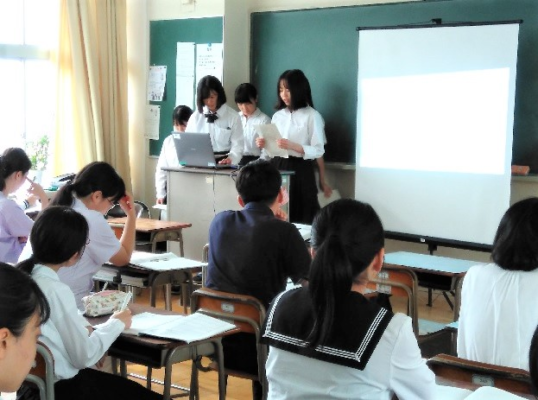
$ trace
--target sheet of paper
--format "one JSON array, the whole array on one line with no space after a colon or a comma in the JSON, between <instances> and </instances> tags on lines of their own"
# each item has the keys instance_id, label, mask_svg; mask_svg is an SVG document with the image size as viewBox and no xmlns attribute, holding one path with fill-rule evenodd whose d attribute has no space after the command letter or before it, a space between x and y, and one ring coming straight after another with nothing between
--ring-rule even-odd
<instances>
[{"instance_id":1,"label":"sheet of paper","mask_svg":"<svg viewBox=\"0 0 538 400\"><path fill-rule=\"evenodd\" d=\"M196 82L197 82L206 75L211 75L217 77L222 83L223 65L223 47L222 43L210 43L206 44L196 44Z\"/></svg>"},{"instance_id":2,"label":"sheet of paper","mask_svg":"<svg viewBox=\"0 0 538 400\"><path fill-rule=\"evenodd\" d=\"M132 317L132 323L130 328L123 331L123 333L134 335L138 335L142 332L148 329L154 328L154 327L169 323L173 323L180 319L184 318L184 316L176 315L168 315L158 314L147 312L137 314Z\"/></svg>"},{"instance_id":3,"label":"sheet of paper","mask_svg":"<svg viewBox=\"0 0 538 400\"><path fill-rule=\"evenodd\" d=\"M332 202L341 198L339 191L337 189L333 189L331 196L327 198L324 194L323 192L318 192L318 196L317 194L319 204L321 208Z\"/></svg>"},{"instance_id":4,"label":"sheet of paper","mask_svg":"<svg viewBox=\"0 0 538 400\"><path fill-rule=\"evenodd\" d=\"M167 66L150 66L149 71L148 84L147 93L149 101L163 101L165 85L166 83L166 76Z\"/></svg>"},{"instance_id":5,"label":"sheet of paper","mask_svg":"<svg viewBox=\"0 0 538 400\"><path fill-rule=\"evenodd\" d=\"M311 237L311 231L312 229L311 225L302 224L296 223L293 224L298 228L299 232L305 241L310 239Z\"/></svg>"},{"instance_id":6,"label":"sheet of paper","mask_svg":"<svg viewBox=\"0 0 538 400\"><path fill-rule=\"evenodd\" d=\"M160 106L152 105L147 105L146 111L145 126L144 134L146 138L151 139L158 140L159 138L160 111Z\"/></svg>"},{"instance_id":7,"label":"sheet of paper","mask_svg":"<svg viewBox=\"0 0 538 400\"><path fill-rule=\"evenodd\" d=\"M503 390L493 387L488 386L484 386L477 389L465 399L470 400L524 400L524 398Z\"/></svg>"},{"instance_id":8,"label":"sheet of paper","mask_svg":"<svg viewBox=\"0 0 538 400\"><path fill-rule=\"evenodd\" d=\"M130 263L139 267L155 271L164 271L186 269L201 267L207 264L200 261L179 257L173 253L163 253L159 254L140 252L134 252L131 258Z\"/></svg>"},{"instance_id":9,"label":"sheet of paper","mask_svg":"<svg viewBox=\"0 0 538 400\"><path fill-rule=\"evenodd\" d=\"M459 388L448 386L436 385L436 393L435 400L462 400L466 399L468 395L473 392L470 390Z\"/></svg>"},{"instance_id":10,"label":"sheet of paper","mask_svg":"<svg viewBox=\"0 0 538 400\"><path fill-rule=\"evenodd\" d=\"M177 42L176 65L176 98L175 105L186 105L194 109L195 93L195 42Z\"/></svg>"},{"instance_id":11,"label":"sheet of paper","mask_svg":"<svg viewBox=\"0 0 538 400\"><path fill-rule=\"evenodd\" d=\"M264 124L255 126L254 127L255 130L260 137L265 139L265 145L264 149L269 157L281 157L288 158L288 152L286 149L282 149L277 146L276 141L282 138L280 132L275 124Z\"/></svg>"},{"instance_id":12,"label":"sheet of paper","mask_svg":"<svg viewBox=\"0 0 538 400\"><path fill-rule=\"evenodd\" d=\"M178 320L171 321L168 323L143 330L143 334L156 337L180 340L188 343L209 338L235 328L235 325L197 312Z\"/></svg>"}]
</instances>

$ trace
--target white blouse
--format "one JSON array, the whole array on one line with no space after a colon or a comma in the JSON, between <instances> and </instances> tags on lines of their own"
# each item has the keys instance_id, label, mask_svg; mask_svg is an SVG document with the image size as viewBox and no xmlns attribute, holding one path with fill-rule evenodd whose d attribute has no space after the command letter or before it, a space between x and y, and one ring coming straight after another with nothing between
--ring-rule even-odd
<instances>
[{"instance_id":1,"label":"white blouse","mask_svg":"<svg viewBox=\"0 0 538 400\"><path fill-rule=\"evenodd\" d=\"M536 293L538 286L538 269L531 271L520 271L504 270L495 264L473 266L466 274L463 282L457 344L458 356L475 361L529 370L529 362L528 357L532 336L538 324Z\"/></svg>"},{"instance_id":2,"label":"white blouse","mask_svg":"<svg viewBox=\"0 0 538 400\"><path fill-rule=\"evenodd\" d=\"M54 358L55 381L72 378L82 369L95 365L125 328L124 323L118 319L111 318L90 334L87 328L89 324L79 312L71 289L59 280L57 273L50 268L37 264L31 275L45 295L49 303L51 311L50 319L42 326L40 340L50 348Z\"/></svg>"},{"instance_id":3,"label":"white blouse","mask_svg":"<svg viewBox=\"0 0 538 400\"><path fill-rule=\"evenodd\" d=\"M172 167L180 167L179 161L177 157L176 147L174 141L172 134L170 134L163 142L160 155L157 164L155 175L156 198L164 198L167 194L166 190L166 186L167 172L163 170L163 168Z\"/></svg>"},{"instance_id":4,"label":"white blouse","mask_svg":"<svg viewBox=\"0 0 538 400\"><path fill-rule=\"evenodd\" d=\"M402 314L395 314L383 334L364 370L360 370L311 358L270 346L266 368L269 385L268 400L305 400L328 399L390 400L395 392L400 400L430 400L435 398L436 388L434 374L427 366L421 355L416 338L413 333L410 318Z\"/></svg>"},{"instance_id":5,"label":"white blouse","mask_svg":"<svg viewBox=\"0 0 538 400\"><path fill-rule=\"evenodd\" d=\"M238 113L242 123L244 138L244 155L257 156L261 156L261 150L257 147L256 143L256 139L258 135L254 128L254 127L258 125L267 124L271 123L271 119L258 108L257 108L253 114L249 117L244 116L242 112Z\"/></svg>"},{"instance_id":6,"label":"white blouse","mask_svg":"<svg viewBox=\"0 0 538 400\"><path fill-rule=\"evenodd\" d=\"M197 110L193 113L189 120L186 128L186 132L193 133L209 133L211 138L212 147L214 152L221 152L228 151L233 164L238 164L242 157L244 144L242 125L239 116L235 110L224 103L217 111L218 118L212 123L208 123L204 114L209 112L208 108L204 106L202 114Z\"/></svg>"},{"instance_id":7,"label":"white blouse","mask_svg":"<svg viewBox=\"0 0 538 400\"><path fill-rule=\"evenodd\" d=\"M304 152L304 156L292 150L288 150L289 156L301 157L306 160L320 158L324 153L324 121L320 113L308 105L292 112L287 108L277 111L272 118L272 123L276 124L279 131L282 137L299 144L303 146Z\"/></svg>"}]
</instances>

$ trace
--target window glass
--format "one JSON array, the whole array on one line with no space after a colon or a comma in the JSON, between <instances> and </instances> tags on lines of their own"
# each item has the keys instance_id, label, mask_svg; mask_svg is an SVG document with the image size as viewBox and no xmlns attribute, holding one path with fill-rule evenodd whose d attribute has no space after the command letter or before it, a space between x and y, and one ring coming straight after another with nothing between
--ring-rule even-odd
<instances>
[{"instance_id":1,"label":"window glass","mask_svg":"<svg viewBox=\"0 0 538 400\"><path fill-rule=\"evenodd\" d=\"M24 30L25 36L25 44L30 45L36 45L48 49L55 47L57 39L58 16L58 7L57 0L25 0L25 10L24 14L25 20Z\"/></svg>"},{"instance_id":2,"label":"window glass","mask_svg":"<svg viewBox=\"0 0 538 400\"><path fill-rule=\"evenodd\" d=\"M0 132L2 139L0 142L0 152L6 148L11 147L24 147L24 123L25 119L24 100L24 73L23 62L18 60L10 60L0 59L0 86L3 90L0 90Z\"/></svg>"},{"instance_id":3,"label":"window glass","mask_svg":"<svg viewBox=\"0 0 538 400\"><path fill-rule=\"evenodd\" d=\"M0 43L7 44L16 44L20 45L23 44L23 19L24 1L16 0L0 0Z\"/></svg>"}]
</instances>

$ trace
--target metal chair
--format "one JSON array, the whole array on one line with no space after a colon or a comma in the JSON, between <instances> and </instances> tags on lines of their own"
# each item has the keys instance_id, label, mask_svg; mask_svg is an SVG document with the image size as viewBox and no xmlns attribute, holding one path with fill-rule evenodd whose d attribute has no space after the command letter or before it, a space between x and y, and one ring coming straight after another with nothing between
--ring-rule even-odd
<instances>
[{"instance_id":1,"label":"metal chair","mask_svg":"<svg viewBox=\"0 0 538 400\"><path fill-rule=\"evenodd\" d=\"M41 400L55 400L54 389L54 361L53 356L49 348L43 343L38 341L37 346L36 358L34 364L25 379L26 384L37 387Z\"/></svg>"}]
</instances>

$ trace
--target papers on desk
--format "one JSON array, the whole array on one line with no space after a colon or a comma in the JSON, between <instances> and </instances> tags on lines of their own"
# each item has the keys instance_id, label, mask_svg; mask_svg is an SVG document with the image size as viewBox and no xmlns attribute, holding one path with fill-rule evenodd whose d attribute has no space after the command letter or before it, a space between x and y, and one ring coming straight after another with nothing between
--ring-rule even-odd
<instances>
[{"instance_id":1,"label":"papers on desk","mask_svg":"<svg viewBox=\"0 0 538 400\"><path fill-rule=\"evenodd\" d=\"M181 257L179 257L172 252L158 254L145 252L134 252L131 257L130 264L146 269L156 271L164 271L186 269L201 267L207 264L206 263Z\"/></svg>"},{"instance_id":2,"label":"papers on desk","mask_svg":"<svg viewBox=\"0 0 538 400\"><path fill-rule=\"evenodd\" d=\"M524 400L524 398L503 390L494 387L486 386L481 387L473 391L455 387L437 385L436 400L490 400L494 399L497 400Z\"/></svg>"},{"instance_id":3,"label":"papers on desk","mask_svg":"<svg viewBox=\"0 0 538 400\"><path fill-rule=\"evenodd\" d=\"M302 224L296 223L293 224L298 228L299 232L305 241L310 240L311 236L311 232L312 228L311 225Z\"/></svg>"},{"instance_id":4,"label":"papers on desk","mask_svg":"<svg viewBox=\"0 0 538 400\"><path fill-rule=\"evenodd\" d=\"M167 339L171 339L183 341L188 343L206 339L236 328L236 325L197 312L188 316L174 315L166 315L146 312L133 316L131 328L123 332L127 334L143 335Z\"/></svg>"}]
</instances>

